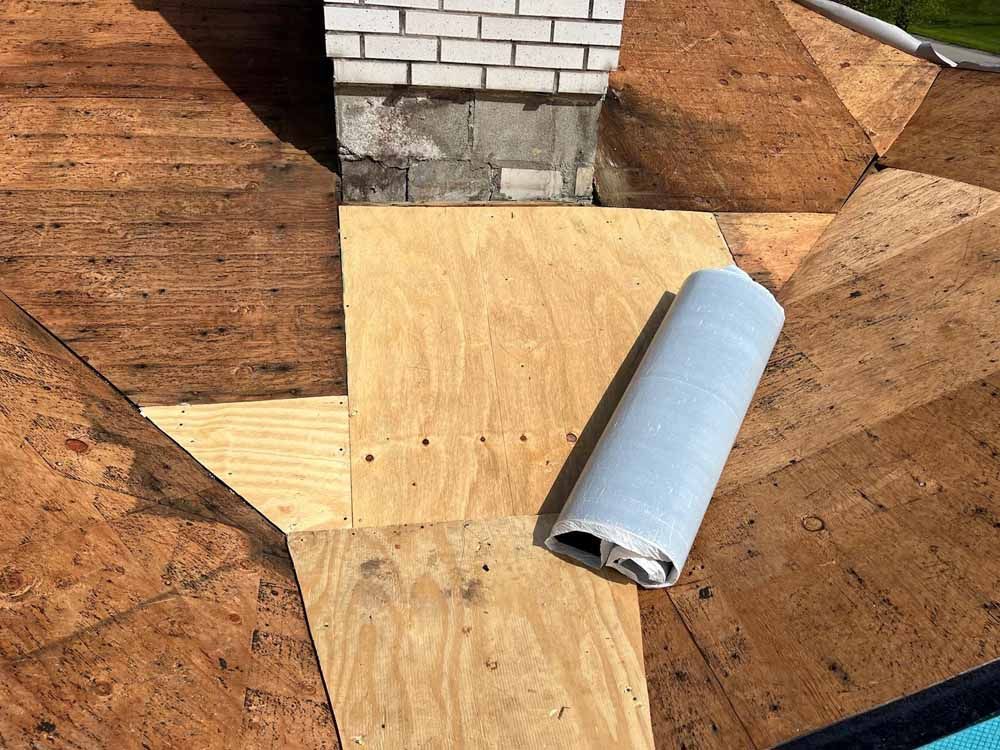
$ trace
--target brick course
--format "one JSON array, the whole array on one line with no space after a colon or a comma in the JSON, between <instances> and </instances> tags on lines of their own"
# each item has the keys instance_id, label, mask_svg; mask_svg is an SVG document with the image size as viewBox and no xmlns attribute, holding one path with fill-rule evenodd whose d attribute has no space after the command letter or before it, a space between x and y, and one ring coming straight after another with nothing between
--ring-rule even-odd
<instances>
[{"instance_id":1,"label":"brick course","mask_svg":"<svg viewBox=\"0 0 1000 750\"><path fill-rule=\"evenodd\" d=\"M335 80L344 83L386 83L415 86L602 96L607 86L607 72L616 68L625 0L352 0L342 0L325 4L328 56L335 59Z\"/></svg>"}]
</instances>

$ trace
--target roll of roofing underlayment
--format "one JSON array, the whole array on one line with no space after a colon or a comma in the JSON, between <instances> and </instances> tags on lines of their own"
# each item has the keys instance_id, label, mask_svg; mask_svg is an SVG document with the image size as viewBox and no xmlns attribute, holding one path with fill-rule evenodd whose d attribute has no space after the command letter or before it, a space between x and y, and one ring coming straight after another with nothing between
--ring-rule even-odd
<instances>
[{"instance_id":1,"label":"roll of roofing underlayment","mask_svg":"<svg viewBox=\"0 0 1000 750\"><path fill-rule=\"evenodd\" d=\"M670 586L677 581L752 398L784 322L784 312L771 293L734 265L727 268L696 271L684 282L598 442L546 542L548 548L596 568L610 566L647 588Z\"/></svg>"}]
</instances>

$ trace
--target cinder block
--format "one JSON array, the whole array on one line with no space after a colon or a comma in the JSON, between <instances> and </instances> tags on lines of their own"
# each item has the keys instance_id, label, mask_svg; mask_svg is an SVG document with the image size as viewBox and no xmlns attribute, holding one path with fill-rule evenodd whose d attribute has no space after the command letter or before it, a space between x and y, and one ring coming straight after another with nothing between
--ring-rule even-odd
<instances>
[{"instance_id":1,"label":"cinder block","mask_svg":"<svg viewBox=\"0 0 1000 750\"><path fill-rule=\"evenodd\" d=\"M593 0L593 4L592 18L596 19L621 21L624 16L625 0Z\"/></svg>"},{"instance_id":2,"label":"cinder block","mask_svg":"<svg viewBox=\"0 0 1000 750\"><path fill-rule=\"evenodd\" d=\"M515 49L515 65L520 66L546 68L583 69L584 48L552 45L542 45L516 44Z\"/></svg>"},{"instance_id":3,"label":"cinder block","mask_svg":"<svg viewBox=\"0 0 1000 750\"><path fill-rule=\"evenodd\" d=\"M336 82L343 83L376 84L406 84L408 77L408 67L406 63L400 63L376 61L339 59L334 61L334 78Z\"/></svg>"},{"instance_id":4,"label":"cinder block","mask_svg":"<svg viewBox=\"0 0 1000 750\"><path fill-rule=\"evenodd\" d=\"M590 47L587 62L587 68L591 70L610 71L614 70L618 67L619 53L619 48L610 48Z\"/></svg>"},{"instance_id":5,"label":"cinder block","mask_svg":"<svg viewBox=\"0 0 1000 750\"><path fill-rule=\"evenodd\" d=\"M559 77L559 93L573 93L602 95L606 92L608 81L608 74L604 72L584 72L562 71Z\"/></svg>"},{"instance_id":6,"label":"cinder block","mask_svg":"<svg viewBox=\"0 0 1000 750\"><path fill-rule=\"evenodd\" d=\"M483 68L476 66L468 66L462 65L414 63L411 68L411 84L417 86L445 87L476 89L483 88Z\"/></svg>"},{"instance_id":7,"label":"cinder block","mask_svg":"<svg viewBox=\"0 0 1000 750\"><path fill-rule=\"evenodd\" d=\"M540 170L513 168L501 168L500 191L502 197L515 200L552 200L561 197L562 191L562 174L558 171Z\"/></svg>"},{"instance_id":8,"label":"cinder block","mask_svg":"<svg viewBox=\"0 0 1000 750\"><path fill-rule=\"evenodd\" d=\"M406 34L412 34L447 37L477 38L479 20L478 16L438 12L406 11L404 21L404 26Z\"/></svg>"},{"instance_id":9,"label":"cinder block","mask_svg":"<svg viewBox=\"0 0 1000 750\"><path fill-rule=\"evenodd\" d=\"M438 0L365 0L365 5L386 5L405 8L438 9Z\"/></svg>"},{"instance_id":10,"label":"cinder block","mask_svg":"<svg viewBox=\"0 0 1000 750\"><path fill-rule=\"evenodd\" d=\"M501 65L509 65L511 60L512 44L504 42L490 42L441 39L441 62L448 62Z\"/></svg>"},{"instance_id":11,"label":"cinder block","mask_svg":"<svg viewBox=\"0 0 1000 750\"><path fill-rule=\"evenodd\" d=\"M579 44L588 44L606 46L619 46L621 35L621 23L605 23L581 21L566 21L556 20L554 26L553 41L558 43Z\"/></svg>"},{"instance_id":12,"label":"cinder block","mask_svg":"<svg viewBox=\"0 0 1000 750\"><path fill-rule=\"evenodd\" d=\"M427 161L413 164L410 168L408 189L409 201L416 202L446 201L450 202L479 201L489 200L492 192L492 171L488 165L474 162L457 161Z\"/></svg>"},{"instance_id":13,"label":"cinder block","mask_svg":"<svg viewBox=\"0 0 1000 750\"><path fill-rule=\"evenodd\" d=\"M544 93L553 93L555 89L555 71L524 68L498 68L488 67L486 74L486 89L498 90L522 91Z\"/></svg>"},{"instance_id":14,"label":"cinder block","mask_svg":"<svg viewBox=\"0 0 1000 750\"><path fill-rule=\"evenodd\" d=\"M593 192L594 166L577 168L575 184L575 195L579 198L592 198Z\"/></svg>"},{"instance_id":15,"label":"cinder block","mask_svg":"<svg viewBox=\"0 0 1000 750\"><path fill-rule=\"evenodd\" d=\"M477 94L474 112L473 135L473 159L491 163L531 162L561 168L567 165L575 172L576 166L593 164L596 150L598 117L600 112L600 101L596 99L584 102L556 102L539 98L535 101L510 98L501 95Z\"/></svg>"},{"instance_id":16,"label":"cinder block","mask_svg":"<svg viewBox=\"0 0 1000 750\"><path fill-rule=\"evenodd\" d=\"M326 5L324 9L326 29L334 31L351 31L395 33L400 32L400 11L380 8L360 7L343 7Z\"/></svg>"},{"instance_id":17,"label":"cinder block","mask_svg":"<svg viewBox=\"0 0 1000 750\"><path fill-rule=\"evenodd\" d=\"M481 35L483 39L534 41L540 41L549 42L551 35L552 23L549 19L509 18L485 16L482 19L482 26Z\"/></svg>"},{"instance_id":18,"label":"cinder block","mask_svg":"<svg viewBox=\"0 0 1000 750\"><path fill-rule=\"evenodd\" d=\"M405 169L384 166L369 159L342 161L341 185L345 201L384 203L406 201L407 173Z\"/></svg>"},{"instance_id":19,"label":"cinder block","mask_svg":"<svg viewBox=\"0 0 1000 750\"><path fill-rule=\"evenodd\" d=\"M359 157L369 157L386 165L407 166L417 161L434 160L468 160L471 156L469 125L471 97L468 93L460 92L424 94L386 88L379 90L345 88L338 86L335 98L337 135L341 150ZM386 65L399 65L405 67L406 63L376 63Z\"/></svg>"},{"instance_id":20,"label":"cinder block","mask_svg":"<svg viewBox=\"0 0 1000 750\"><path fill-rule=\"evenodd\" d=\"M350 34L326 33L326 52L328 57L342 58L343 57L361 57L360 44L360 34Z\"/></svg>"},{"instance_id":21,"label":"cinder block","mask_svg":"<svg viewBox=\"0 0 1000 750\"><path fill-rule=\"evenodd\" d=\"M465 11L469 12L486 13L515 14L515 0L444 0L444 10Z\"/></svg>"},{"instance_id":22,"label":"cinder block","mask_svg":"<svg viewBox=\"0 0 1000 750\"><path fill-rule=\"evenodd\" d=\"M577 18L587 18L589 13L589 0L520 0L518 11L519 15Z\"/></svg>"},{"instance_id":23,"label":"cinder block","mask_svg":"<svg viewBox=\"0 0 1000 750\"><path fill-rule=\"evenodd\" d=\"M412 60L431 61L436 60L438 43L436 39L430 38L375 35L365 34L365 58L396 60Z\"/></svg>"}]
</instances>

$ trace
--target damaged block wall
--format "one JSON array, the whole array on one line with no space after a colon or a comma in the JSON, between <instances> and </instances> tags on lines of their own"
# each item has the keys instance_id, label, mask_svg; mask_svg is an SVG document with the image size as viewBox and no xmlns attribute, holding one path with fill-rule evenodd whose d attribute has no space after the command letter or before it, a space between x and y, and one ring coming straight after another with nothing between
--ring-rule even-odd
<instances>
[{"instance_id":1,"label":"damaged block wall","mask_svg":"<svg viewBox=\"0 0 1000 750\"><path fill-rule=\"evenodd\" d=\"M337 128L344 200L380 202L448 202L494 200L591 201L598 116L610 72L617 64L625 0L336 0L325 5L327 53L334 61Z\"/></svg>"},{"instance_id":2,"label":"damaged block wall","mask_svg":"<svg viewBox=\"0 0 1000 750\"><path fill-rule=\"evenodd\" d=\"M591 100L502 95L485 92L358 87L341 86L337 88L336 107L344 199L349 201L404 202L515 200L589 201L591 197L599 104Z\"/></svg>"}]
</instances>

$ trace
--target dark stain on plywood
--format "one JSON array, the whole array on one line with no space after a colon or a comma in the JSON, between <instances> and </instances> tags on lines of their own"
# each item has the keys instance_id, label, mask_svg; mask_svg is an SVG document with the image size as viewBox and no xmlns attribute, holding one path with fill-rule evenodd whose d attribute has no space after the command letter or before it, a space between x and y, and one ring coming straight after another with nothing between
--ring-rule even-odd
<instances>
[{"instance_id":1,"label":"dark stain on plywood","mask_svg":"<svg viewBox=\"0 0 1000 750\"><path fill-rule=\"evenodd\" d=\"M12 747L58 746L97 748L142 747L252 747L335 748L339 745L283 535L250 506L216 480L136 411L131 404L4 295L0 297L0 500L5 512L0 548L0 745Z\"/></svg>"},{"instance_id":2,"label":"dark stain on plywood","mask_svg":"<svg viewBox=\"0 0 1000 750\"><path fill-rule=\"evenodd\" d=\"M341 272L337 235L331 78L323 46L321 5L301 0L255 0L247 4L214 0L166 0L138 7L127 0L98 0L88 3L23 0L0 9L5 32L0 44L0 128L0 287L134 400L143 404L227 401L346 393Z\"/></svg>"}]
</instances>

